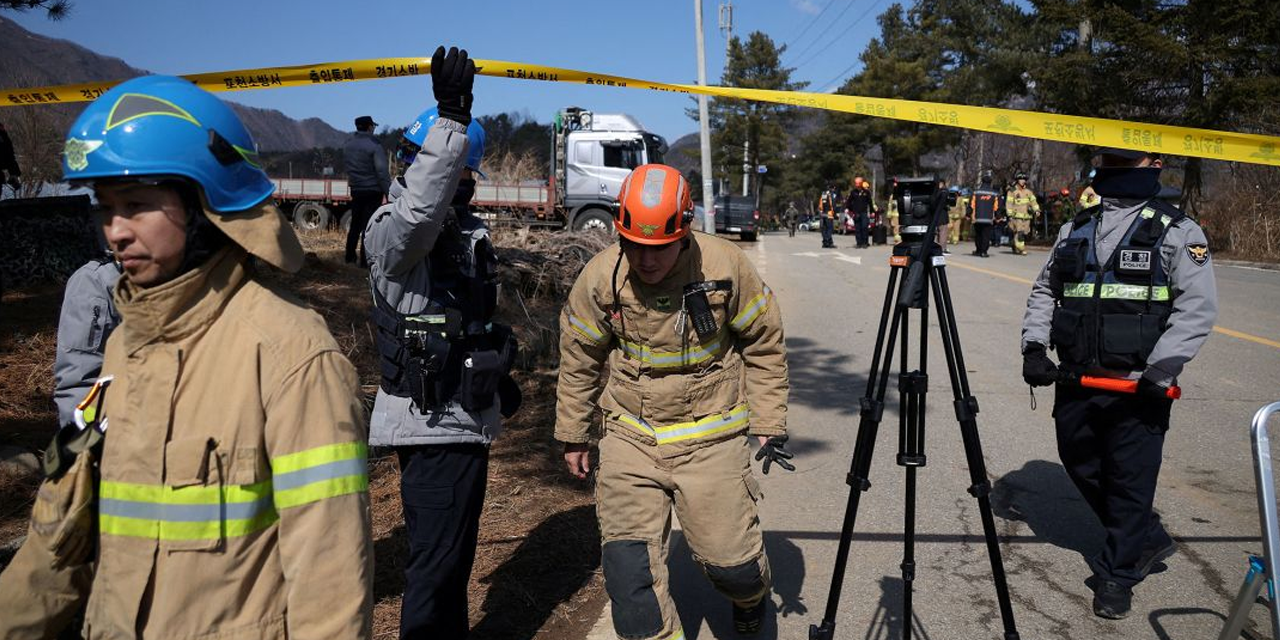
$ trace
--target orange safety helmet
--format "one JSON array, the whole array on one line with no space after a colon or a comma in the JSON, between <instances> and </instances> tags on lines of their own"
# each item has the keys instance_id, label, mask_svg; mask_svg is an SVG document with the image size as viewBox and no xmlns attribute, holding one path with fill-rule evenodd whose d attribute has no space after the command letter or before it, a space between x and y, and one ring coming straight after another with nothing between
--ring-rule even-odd
<instances>
[{"instance_id":1,"label":"orange safety helmet","mask_svg":"<svg viewBox=\"0 0 1280 640\"><path fill-rule=\"evenodd\" d=\"M647 164L635 168L622 184L619 195L619 205L615 215L615 228L622 237L634 242L647 245L663 245L679 240L687 235L694 216L690 187L688 183L678 170L662 164Z\"/></svg>"}]
</instances>

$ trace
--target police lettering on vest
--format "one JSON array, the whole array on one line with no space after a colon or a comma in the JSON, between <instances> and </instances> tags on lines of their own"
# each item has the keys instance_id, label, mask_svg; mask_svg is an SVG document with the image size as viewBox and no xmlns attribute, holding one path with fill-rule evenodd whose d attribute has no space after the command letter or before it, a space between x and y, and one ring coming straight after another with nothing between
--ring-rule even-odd
<instances>
[{"instance_id":1,"label":"police lettering on vest","mask_svg":"<svg viewBox=\"0 0 1280 640\"><path fill-rule=\"evenodd\" d=\"M1168 274L1160 260L1159 248L1170 228L1185 216L1181 211L1155 199L1146 205L1127 231L1107 263L1099 264L1096 253L1095 238L1099 220L1096 209L1084 212L1074 220L1071 232L1054 250L1051 284L1057 304L1053 314L1050 337L1064 368L1078 372L1097 367L1121 371L1145 369L1147 359L1166 327L1173 306Z\"/></svg>"}]
</instances>

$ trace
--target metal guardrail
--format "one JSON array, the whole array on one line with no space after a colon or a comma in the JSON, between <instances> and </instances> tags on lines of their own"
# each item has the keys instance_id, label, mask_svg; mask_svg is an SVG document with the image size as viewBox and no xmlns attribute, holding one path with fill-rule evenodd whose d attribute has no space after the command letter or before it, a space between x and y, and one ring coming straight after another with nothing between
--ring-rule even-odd
<instances>
[{"instance_id":1,"label":"metal guardrail","mask_svg":"<svg viewBox=\"0 0 1280 640\"><path fill-rule=\"evenodd\" d=\"M1232 605L1219 640L1238 640L1247 621L1252 607L1259 599L1263 586L1267 587L1267 599L1263 602L1269 610L1273 640L1280 640L1280 607L1276 604L1275 576L1280 575L1276 565L1280 560L1280 522L1277 515L1276 493L1268 428L1268 422L1272 415L1280 411L1280 401L1260 408L1254 416L1251 426L1251 437L1253 448L1253 457L1263 548L1263 557L1251 556L1249 569L1239 592Z\"/></svg>"}]
</instances>

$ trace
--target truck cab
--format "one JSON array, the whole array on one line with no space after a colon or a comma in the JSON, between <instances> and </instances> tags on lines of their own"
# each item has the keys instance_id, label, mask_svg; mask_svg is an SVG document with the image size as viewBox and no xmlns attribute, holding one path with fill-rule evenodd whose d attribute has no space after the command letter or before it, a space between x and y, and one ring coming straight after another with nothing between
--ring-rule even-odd
<instances>
[{"instance_id":1,"label":"truck cab","mask_svg":"<svg viewBox=\"0 0 1280 640\"><path fill-rule=\"evenodd\" d=\"M551 151L556 202L566 213L568 226L573 230L594 229L611 231L613 212L622 182L633 169L643 164L662 163L669 146L661 136L646 131L637 118L624 114L597 114L573 106L560 112L555 119Z\"/></svg>"}]
</instances>

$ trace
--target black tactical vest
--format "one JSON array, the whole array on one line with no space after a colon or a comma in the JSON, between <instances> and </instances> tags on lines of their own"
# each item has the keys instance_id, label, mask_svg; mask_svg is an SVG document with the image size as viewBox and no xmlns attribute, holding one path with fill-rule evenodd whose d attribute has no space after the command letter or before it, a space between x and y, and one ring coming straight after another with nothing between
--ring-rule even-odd
<instances>
[{"instance_id":1,"label":"black tactical vest","mask_svg":"<svg viewBox=\"0 0 1280 640\"><path fill-rule=\"evenodd\" d=\"M430 288L427 307L415 315L400 314L373 286L375 339L379 355L382 390L392 395L412 398L421 413L456 400L467 411L483 411L492 406L495 392L503 391L503 413L510 416L518 402L509 403L506 398L514 384L508 376L516 354L516 342L509 327L491 322L497 306L497 258L487 231L482 225L472 231L462 231L455 218L449 218L427 259L430 269Z\"/></svg>"},{"instance_id":2,"label":"black tactical vest","mask_svg":"<svg viewBox=\"0 0 1280 640\"><path fill-rule=\"evenodd\" d=\"M1167 272L1161 262L1161 246L1166 233L1185 214L1162 201L1152 200L1145 204L1105 265L1099 263L1096 252L1096 234L1101 214L1101 207L1092 207L1076 216L1070 235L1055 246L1051 282L1057 304L1052 319L1051 340L1065 369L1078 372L1097 367L1120 371L1136 371L1146 368L1146 359L1165 330L1172 307L1172 295Z\"/></svg>"}]
</instances>

